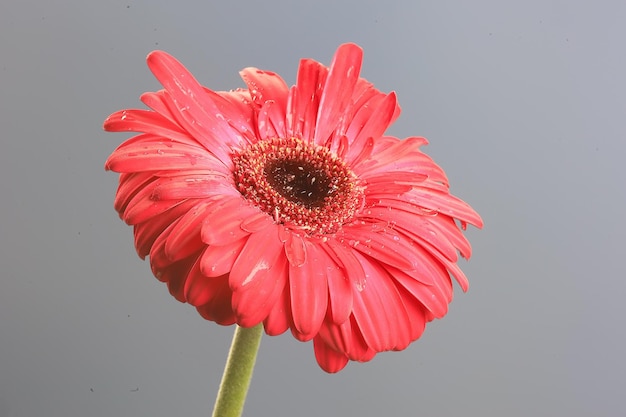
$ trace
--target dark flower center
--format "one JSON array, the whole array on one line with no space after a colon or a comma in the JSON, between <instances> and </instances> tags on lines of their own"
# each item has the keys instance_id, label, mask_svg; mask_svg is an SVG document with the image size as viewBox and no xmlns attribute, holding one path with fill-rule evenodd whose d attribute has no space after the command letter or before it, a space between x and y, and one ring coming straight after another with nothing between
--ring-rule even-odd
<instances>
[{"instance_id":1,"label":"dark flower center","mask_svg":"<svg viewBox=\"0 0 626 417\"><path fill-rule=\"evenodd\" d=\"M342 225L350 221L361 206L363 201L362 188L358 186L356 177L344 162L326 148L313 145L296 138L277 138L258 142L233 155L235 184L242 195L273 217L275 221L293 229L302 230L309 235L316 235L334 233Z\"/></svg>"},{"instance_id":2,"label":"dark flower center","mask_svg":"<svg viewBox=\"0 0 626 417\"><path fill-rule=\"evenodd\" d=\"M263 170L269 184L281 195L291 201L302 205L309 209L322 206L324 205L326 197L332 195L336 189L331 186L332 179L327 176L325 171L314 166L306 160L283 160L277 159L268 163Z\"/></svg>"}]
</instances>

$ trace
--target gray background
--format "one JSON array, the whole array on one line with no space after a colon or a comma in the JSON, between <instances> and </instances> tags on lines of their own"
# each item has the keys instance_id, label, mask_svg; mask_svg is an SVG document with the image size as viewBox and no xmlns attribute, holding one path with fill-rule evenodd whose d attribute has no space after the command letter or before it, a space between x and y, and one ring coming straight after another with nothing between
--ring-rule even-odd
<instances>
[{"instance_id":1,"label":"gray background","mask_svg":"<svg viewBox=\"0 0 626 417\"><path fill-rule=\"evenodd\" d=\"M432 142L425 150L449 173L453 192L470 202L485 218L485 230L468 230L475 256L461 265L472 281L469 293L457 292L448 317L430 324L423 338L402 352L381 354L369 364L351 364L338 375L327 375L316 366L311 345L297 342L289 335L263 339L245 415L252 416L486 416L623 416L626 369L624 241L626 126L626 1L329 1L292 2L288 1L41 1L1 2L0 15L0 416L205 416L210 414L233 328L206 322L191 307L176 302L133 252L131 232L111 208L118 175L103 172L104 159L129 135L103 133L100 126L107 115L121 108L140 107L139 94L160 88L145 66L145 54L158 47L175 55L205 84L216 90L243 86L236 72L247 65L277 71L292 85L299 57L311 57L328 64L337 44L354 40L366 50L363 75L383 91L396 90L404 113L389 132L397 136L424 135Z\"/></svg>"}]
</instances>

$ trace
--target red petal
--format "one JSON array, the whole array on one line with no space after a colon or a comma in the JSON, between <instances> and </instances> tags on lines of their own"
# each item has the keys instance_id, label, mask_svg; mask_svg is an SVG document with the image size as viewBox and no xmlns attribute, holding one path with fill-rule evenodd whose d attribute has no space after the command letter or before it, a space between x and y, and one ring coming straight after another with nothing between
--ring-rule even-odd
<instances>
[{"instance_id":1,"label":"red petal","mask_svg":"<svg viewBox=\"0 0 626 417\"><path fill-rule=\"evenodd\" d=\"M158 200L153 198L153 191L157 180L139 191L131 200L128 204L126 211L123 214L123 220L128 224L136 224L144 222L173 208L185 202L185 200Z\"/></svg>"},{"instance_id":2,"label":"red petal","mask_svg":"<svg viewBox=\"0 0 626 417\"><path fill-rule=\"evenodd\" d=\"M266 101L273 101L277 103L281 109L286 109L287 97L289 89L287 85L281 77L273 72L260 70L260 69L249 67L240 71L240 75L247 85L252 99L260 108ZM282 118L284 122L284 113Z\"/></svg>"},{"instance_id":3,"label":"red petal","mask_svg":"<svg viewBox=\"0 0 626 417\"><path fill-rule=\"evenodd\" d=\"M305 243L304 239L299 235L288 232L286 233L287 239L285 242L285 253L291 265L298 267L302 266L307 260L307 255ZM285 229L281 228L281 232Z\"/></svg>"},{"instance_id":4,"label":"red petal","mask_svg":"<svg viewBox=\"0 0 626 417\"><path fill-rule=\"evenodd\" d=\"M162 51L155 51L148 55L147 62L154 75L162 84L171 96L173 103L178 110L179 123L210 151L226 164L230 162L230 148L244 140L239 132L229 126L222 113L211 98L188 70L173 57Z\"/></svg>"},{"instance_id":5,"label":"red petal","mask_svg":"<svg viewBox=\"0 0 626 417\"><path fill-rule=\"evenodd\" d=\"M396 288L397 288L406 310L410 319L411 327L410 340L406 346L399 345L394 348L396 350L401 350L406 348L410 342L418 339L422 335L426 325L426 311L422 303L420 302L407 291L404 287L397 285Z\"/></svg>"},{"instance_id":6,"label":"red petal","mask_svg":"<svg viewBox=\"0 0 626 417\"><path fill-rule=\"evenodd\" d=\"M126 172L172 170L208 170L208 173L225 176L230 175L230 171L225 170L223 164L215 157L204 149L197 145L182 143L150 134L146 134L133 137L118 147L107 160L104 168L118 172Z\"/></svg>"},{"instance_id":7,"label":"red petal","mask_svg":"<svg viewBox=\"0 0 626 417\"><path fill-rule=\"evenodd\" d=\"M312 339L318 331L324 318L328 304L328 285L325 270L330 265L326 264L328 260L323 251L311 242L305 240L306 262L300 266L290 263L289 267L289 279L291 299L291 305L295 329L305 339Z\"/></svg>"},{"instance_id":8,"label":"red petal","mask_svg":"<svg viewBox=\"0 0 626 417\"><path fill-rule=\"evenodd\" d=\"M353 315L348 320L340 325L333 324L326 320L320 329L319 336L327 343L330 348L343 353L351 360L362 361L370 360L374 356L376 352L369 347L366 342Z\"/></svg>"},{"instance_id":9,"label":"red petal","mask_svg":"<svg viewBox=\"0 0 626 417\"><path fill-rule=\"evenodd\" d=\"M199 306L208 303L215 295L216 289L219 288L219 280L216 278L209 278L202 274L200 268L200 261L198 257L189 272L183 289L186 301L193 306Z\"/></svg>"},{"instance_id":10,"label":"red petal","mask_svg":"<svg viewBox=\"0 0 626 417\"><path fill-rule=\"evenodd\" d=\"M162 213L158 216L141 223L134 225L135 246L138 254L142 259L149 254L152 246L157 238L172 224L176 222L182 216L190 210L198 202L194 201L187 201L167 211ZM170 235L172 229L169 229L168 236ZM184 257L188 256L191 253L187 253ZM177 258L181 259L182 257Z\"/></svg>"},{"instance_id":11,"label":"red petal","mask_svg":"<svg viewBox=\"0 0 626 417\"><path fill-rule=\"evenodd\" d=\"M289 286L285 285L281 294L264 321L265 332L272 337L283 333L293 324L291 320L292 315L291 312L290 303Z\"/></svg>"},{"instance_id":12,"label":"red petal","mask_svg":"<svg viewBox=\"0 0 626 417\"><path fill-rule=\"evenodd\" d=\"M479 215L466 203L458 198L449 194L431 190L423 187L416 187L408 193L407 198L414 198L420 206L460 220L473 225L482 229L483 222Z\"/></svg>"},{"instance_id":13,"label":"red petal","mask_svg":"<svg viewBox=\"0 0 626 417\"><path fill-rule=\"evenodd\" d=\"M253 215L257 214L259 209L249 204L239 196L232 197L226 196L218 201L209 208L206 213L206 221L203 226L201 235L202 241L209 245L224 245L228 243L242 238L249 234L241 226L244 221Z\"/></svg>"},{"instance_id":14,"label":"red petal","mask_svg":"<svg viewBox=\"0 0 626 417\"><path fill-rule=\"evenodd\" d=\"M114 207L121 217L126 210L130 202L138 192L157 179L152 173L145 173L120 173L118 190L117 191L114 202Z\"/></svg>"},{"instance_id":15,"label":"red petal","mask_svg":"<svg viewBox=\"0 0 626 417\"><path fill-rule=\"evenodd\" d=\"M328 76L325 83L319 106L316 123L316 129L314 139L314 143L321 146L325 143L340 121L352 99L352 93L359 78L363 53L361 48L354 44L343 44L337 50L330 65Z\"/></svg>"},{"instance_id":16,"label":"red petal","mask_svg":"<svg viewBox=\"0 0 626 417\"><path fill-rule=\"evenodd\" d=\"M247 236L239 240L234 241L228 244L218 246L214 245L208 246L202 255L200 267L203 274L209 277L217 277L229 273L247 241L248 237Z\"/></svg>"},{"instance_id":17,"label":"red petal","mask_svg":"<svg viewBox=\"0 0 626 417\"><path fill-rule=\"evenodd\" d=\"M326 269L326 274L328 285L330 310L333 323L340 324L346 321L351 313L353 304L352 297L352 283L348 277L349 273L345 268L336 265L330 258L324 262L328 265Z\"/></svg>"},{"instance_id":18,"label":"red petal","mask_svg":"<svg viewBox=\"0 0 626 417\"><path fill-rule=\"evenodd\" d=\"M313 140L313 135L315 132L316 120L320 98L326 77L328 73L328 69L321 64L313 60L303 59L299 65L296 84L290 91L286 118L288 135L301 138L307 141Z\"/></svg>"},{"instance_id":19,"label":"red petal","mask_svg":"<svg viewBox=\"0 0 626 417\"><path fill-rule=\"evenodd\" d=\"M255 233L250 235L236 260L230 273L229 281L231 289L235 291L245 290L247 286L257 279L265 279L266 274L269 272L282 254L283 245L278 238L276 233Z\"/></svg>"},{"instance_id":20,"label":"red petal","mask_svg":"<svg viewBox=\"0 0 626 417\"><path fill-rule=\"evenodd\" d=\"M451 290L449 294L444 293L439 285L425 285L421 282L415 279L406 273L389 267L389 272L397 283L405 288L414 297L428 309L435 317L440 318L444 316L448 310L448 300L451 295ZM439 278L434 278L433 283L439 282L447 279L449 282L449 277L447 271L439 269Z\"/></svg>"},{"instance_id":21,"label":"red petal","mask_svg":"<svg viewBox=\"0 0 626 417\"><path fill-rule=\"evenodd\" d=\"M385 231L373 232L370 224L365 224L342 228L343 236L355 250L365 254L376 260L401 269L412 269L416 267L416 261L413 256L414 249L409 239L404 235L390 228Z\"/></svg>"},{"instance_id":22,"label":"red petal","mask_svg":"<svg viewBox=\"0 0 626 417\"><path fill-rule=\"evenodd\" d=\"M211 279L211 291L213 295L209 302L203 305L197 307L197 310L202 317L208 320L213 321L221 325L231 325L235 323L235 315L231 307L231 300L232 294L228 284L228 276L224 276Z\"/></svg>"},{"instance_id":23,"label":"red petal","mask_svg":"<svg viewBox=\"0 0 626 417\"><path fill-rule=\"evenodd\" d=\"M206 209L211 203L207 201L203 201L198 203L190 209L183 215L171 231L169 236L166 241L165 248L165 254L173 261L183 258L206 247L200 238L200 234L203 221L206 219L204 214Z\"/></svg>"},{"instance_id":24,"label":"red petal","mask_svg":"<svg viewBox=\"0 0 626 417\"><path fill-rule=\"evenodd\" d=\"M329 373L335 373L341 371L346 365L348 361L348 357L344 354L336 351L332 349L318 336L313 339L313 344L315 357L320 367L325 371Z\"/></svg>"},{"instance_id":25,"label":"red petal","mask_svg":"<svg viewBox=\"0 0 626 417\"><path fill-rule=\"evenodd\" d=\"M364 284L366 279L363 267L358 259L356 258L355 253L351 248L333 239L327 241L328 248L329 247L343 266L344 272L351 281L353 288L361 288Z\"/></svg>"},{"instance_id":26,"label":"red petal","mask_svg":"<svg viewBox=\"0 0 626 417\"><path fill-rule=\"evenodd\" d=\"M257 274L254 277L243 289L234 291L232 303L233 308L237 314L237 320L240 326L251 327L256 325L266 319L280 298L286 285L288 277L288 264L285 256L279 256L266 272Z\"/></svg>"},{"instance_id":27,"label":"red petal","mask_svg":"<svg viewBox=\"0 0 626 417\"><path fill-rule=\"evenodd\" d=\"M360 152L365 143L368 138L372 138L377 139L382 136L391 123L394 111L397 106L397 101L395 93L393 92L385 96L376 96L370 100L367 105L362 106L355 116L346 134L351 139L350 146L350 151L345 158L349 161Z\"/></svg>"},{"instance_id":28,"label":"red petal","mask_svg":"<svg viewBox=\"0 0 626 417\"><path fill-rule=\"evenodd\" d=\"M152 111L139 109L128 109L118 111L110 115L105 121L103 127L105 130L115 132L124 132L128 131L149 133L160 137L175 140L180 139L182 143L188 141L189 136L184 130L161 114Z\"/></svg>"},{"instance_id":29,"label":"red petal","mask_svg":"<svg viewBox=\"0 0 626 417\"><path fill-rule=\"evenodd\" d=\"M404 345L410 337L410 320L399 295L388 273L375 262L371 262L363 257L358 256L368 277L367 281L361 290L354 292L354 317L368 346L378 352L392 349L398 345Z\"/></svg>"},{"instance_id":30,"label":"red petal","mask_svg":"<svg viewBox=\"0 0 626 417\"><path fill-rule=\"evenodd\" d=\"M286 136L285 123L284 108L280 107L276 102L269 101L264 103L259 112L257 123L257 126L260 139L269 139Z\"/></svg>"},{"instance_id":31,"label":"red petal","mask_svg":"<svg viewBox=\"0 0 626 417\"><path fill-rule=\"evenodd\" d=\"M377 223L382 223L387 222L389 230L395 228L403 235L407 236L412 240L420 245L424 242L428 242L431 246L428 248L433 248L444 254L451 261L456 262L457 258L456 248L449 239L450 231L446 231L445 234L441 232L441 227L438 225L445 216L425 216L417 213L394 209L389 206L384 207L385 201L380 201L381 207L371 207L364 210L361 214L360 218L366 218L370 221L373 220ZM461 232L457 230L458 235Z\"/></svg>"}]
</instances>

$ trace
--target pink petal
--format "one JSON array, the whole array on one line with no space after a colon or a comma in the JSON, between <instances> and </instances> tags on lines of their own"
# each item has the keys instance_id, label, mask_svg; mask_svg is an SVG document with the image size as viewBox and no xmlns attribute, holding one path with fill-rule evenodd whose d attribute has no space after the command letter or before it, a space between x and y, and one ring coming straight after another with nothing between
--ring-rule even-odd
<instances>
[{"instance_id":1,"label":"pink petal","mask_svg":"<svg viewBox=\"0 0 626 417\"><path fill-rule=\"evenodd\" d=\"M382 136L391 123L394 111L397 105L396 95L393 92L385 96L375 96L370 102L368 106L361 107L351 122L350 127L346 133L347 136L352 139L350 143L350 151L347 155L345 159L350 160L359 153L368 138L372 138L376 139Z\"/></svg>"},{"instance_id":2,"label":"pink petal","mask_svg":"<svg viewBox=\"0 0 626 417\"><path fill-rule=\"evenodd\" d=\"M351 166L358 166L364 161L370 158L374 147L374 141L372 137L365 139L358 153L353 153L352 159L344 158ZM353 147L352 149L357 149Z\"/></svg>"},{"instance_id":3,"label":"pink petal","mask_svg":"<svg viewBox=\"0 0 626 417\"><path fill-rule=\"evenodd\" d=\"M349 273L344 268L337 266L330 259L324 262L328 265L326 271L326 276L328 284L330 311L333 323L340 324L346 321L351 313L353 304L352 297L352 283L348 277Z\"/></svg>"},{"instance_id":4,"label":"pink petal","mask_svg":"<svg viewBox=\"0 0 626 417\"><path fill-rule=\"evenodd\" d=\"M289 88L282 78L274 72L261 70L253 67L249 67L240 71L240 75L247 85L252 99L260 108L266 101L273 101L277 103L281 109L286 109L287 97Z\"/></svg>"},{"instance_id":5,"label":"pink petal","mask_svg":"<svg viewBox=\"0 0 626 417\"><path fill-rule=\"evenodd\" d=\"M284 108L279 106L276 102L270 101L266 101L263 105L259 112L257 123L259 138L263 140L286 136L285 123Z\"/></svg>"},{"instance_id":6,"label":"pink petal","mask_svg":"<svg viewBox=\"0 0 626 417\"><path fill-rule=\"evenodd\" d=\"M160 200L153 197L154 186L157 182L155 181L148 186L140 190L131 200L128 204L126 211L123 214L123 220L128 224L138 224L161 214L184 202L186 200Z\"/></svg>"},{"instance_id":7,"label":"pink petal","mask_svg":"<svg viewBox=\"0 0 626 417\"><path fill-rule=\"evenodd\" d=\"M460 220L473 225L482 229L483 222L479 215L466 203L458 198L449 194L430 190L423 187L417 187L410 191L407 197L415 199L423 207Z\"/></svg>"},{"instance_id":8,"label":"pink petal","mask_svg":"<svg viewBox=\"0 0 626 417\"><path fill-rule=\"evenodd\" d=\"M143 260L148 255L155 241L169 226L175 222L191 209L198 202L194 201L188 201L176 206L154 218L138 224L134 225L135 246L138 254ZM167 233L171 233L171 228ZM189 256L187 253L184 257Z\"/></svg>"},{"instance_id":9,"label":"pink petal","mask_svg":"<svg viewBox=\"0 0 626 417\"><path fill-rule=\"evenodd\" d=\"M445 234L441 232L441 228L437 224L441 222L441 218L446 216L424 216L419 214L391 208L390 206L382 207L375 207L366 208L359 217L372 219L375 221L386 222L394 228L397 228L401 233L417 243L427 242L434 248L442 253L452 261L456 261L457 257L456 248L449 239L450 231L446 231ZM381 206L385 203L381 201Z\"/></svg>"},{"instance_id":10,"label":"pink petal","mask_svg":"<svg viewBox=\"0 0 626 417\"><path fill-rule=\"evenodd\" d=\"M327 241L327 245L332 251L343 266L344 272L351 281L354 288L361 288L364 284L366 280L365 276L365 272L362 265L355 255L355 251L341 242L339 242L334 239L330 239Z\"/></svg>"},{"instance_id":11,"label":"pink petal","mask_svg":"<svg viewBox=\"0 0 626 417\"><path fill-rule=\"evenodd\" d=\"M416 300L403 286L396 285L396 286L404 305L410 319L410 337L405 345L400 344L395 347L394 350L403 350L413 341L417 340L422 335L426 325L426 312L423 304Z\"/></svg>"},{"instance_id":12,"label":"pink petal","mask_svg":"<svg viewBox=\"0 0 626 417\"><path fill-rule=\"evenodd\" d=\"M235 323L235 315L231 307L231 300L232 294L228 284L228 276L221 276L223 277L212 278L210 282L211 288L210 290L213 295L209 301L205 304L198 306L197 310L202 317L208 320L213 321L221 325L231 325Z\"/></svg>"},{"instance_id":13,"label":"pink petal","mask_svg":"<svg viewBox=\"0 0 626 417\"><path fill-rule=\"evenodd\" d=\"M281 294L264 321L264 328L266 333L271 336L275 336L283 333L293 325L290 304L289 286L285 285Z\"/></svg>"},{"instance_id":14,"label":"pink petal","mask_svg":"<svg viewBox=\"0 0 626 417\"><path fill-rule=\"evenodd\" d=\"M316 123L316 129L314 139L314 143L318 145L323 145L327 140L340 121L352 99L352 93L359 78L363 53L361 48L354 44L343 44L337 50L330 65L329 71L320 100Z\"/></svg>"},{"instance_id":15,"label":"pink petal","mask_svg":"<svg viewBox=\"0 0 626 417\"><path fill-rule=\"evenodd\" d=\"M286 285L288 277L288 264L285 256L279 256L265 273L256 273L254 277L244 288L234 291L232 303L233 308L237 314L237 318L239 325L246 327L255 326L266 319L280 298Z\"/></svg>"},{"instance_id":16,"label":"pink petal","mask_svg":"<svg viewBox=\"0 0 626 417\"><path fill-rule=\"evenodd\" d=\"M191 198L206 198L222 196L230 196L233 198L239 198L239 194L234 187L232 180L226 180L220 175L216 175L211 173L203 174L193 173L188 175L187 171L180 171L177 176L165 176L160 178L152 184L152 191L150 197L154 201L167 200L177 200Z\"/></svg>"},{"instance_id":17,"label":"pink petal","mask_svg":"<svg viewBox=\"0 0 626 417\"><path fill-rule=\"evenodd\" d=\"M176 122L169 107L168 107L166 98L167 94L166 90L161 90L157 92L148 92L144 93L140 96L140 100L146 105L156 112L166 118L175 125L182 131Z\"/></svg>"},{"instance_id":18,"label":"pink petal","mask_svg":"<svg viewBox=\"0 0 626 417\"><path fill-rule=\"evenodd\" d=\"M119 178L119 184L114 203L115 210L122 215L126 210L129 204L138 192L147 186L152 182L156 181L157 178L151 173L140 172L142 173L122 173Z\"/></svg>"},{"instance_id":19,"label":"pink petal","mask_svg":"<svg viewBox=\"0 0 626 417\"><path fill-rule=\"evenodd\" d=\"M423 245L424 249L428 251L432 256L438 260L440 264L450 272L455 278L461 287L463 291L468 291L469 283L465 275L461 270L455 262L451 261L444 256L438 251L433 248L426 242ZM451 294L452 289L450 285L449 289ZM449 279L445 281L448 283L450 281Z\"/></svg>"},{"instance_id":20,"label":"pink petal","mask_svg":"<svg viewBox=\"0 0 626 417\"><path fill-rule=\"evenodd\" d=\"M215 287L218 282L218 278L211 278L207 277L201 273L199 257L196 260L189 272L183 289L186 301L193 306L199 306L208 303L215 295Z\"/></svg>"},{"instance_id":21,"label":"pink petal","mask_svg":"<svg viewBox=\"0 0 626 417\"><path fill-rule=\"evenodd\" d=\"M290 91L288 102L288 110L286 115L287 127L286 125L288 135L301 138L307 141L312 141L315 130L320 97L328 73L328 69L316 61L305 59L300 62L298 70L296 85Z\"/></svg>"},{"instance_id":22,"label":"pink petal","mask_svg":"<svg viewBox=\"0 0 626 417\"><path fill-rule=\"evenodd\" d=\"M227 172L217 158L199 146L176 142L158 137L151 134L147 134L135 137L125 142L116 149L106 161L105 169L120 172L126 172L193 169L206 169L223 175Z\"/></svg>"},{"instance_id":23,"label":"pink petal","mask_svg":"<svg viewBox=\"0 0 626 417\"><path fill-rule=\"evenodd\" d=\"M306 263L307 259L307 255L305 243L304 239L300 236L290 232L286 232L287 239L285 242L285 253L290 263L291 264L296 267L299 267ZM282 227L280 231L284 230Z\"/></svg>"},{"instance_id":24,"label":"pink petal","mask_svg":"<svg viewBox=\"0 0 626 417\"><path fill-rule=\"evenodd\" d=\"M236 240L225 245L212 245L207 247L202 255L201 260L200 268L203 274L209 277L218 277L230 273L237 258L243 249L248 239L247 236L239 240Z\"/></svg>"},{"instance_id":25,"label":"pink petal","mask_svg":"<svg viewBox=\"0 0 626 417\"><path fill-rule=\"evenodd\" d=\"M209 201L203 201L198 203L186 212L177 223L175 227L171 229L170 234L166 241L165 248L165 254L173 261L187 257L192 253L197 252L201 249L204 249L206 245L200 240L200 235L202 224L205 219L204 213L207 207L211 205Z\"/></svg>"},{"instance_id":26,"label":"pink petal","mask_svg":"<svg viewBox=\"0 0 626 417\"><path fill-rule=\"evenodd\" d=\"M254 110L250 100L250 93L246 90L239 90L224 92L215 92L207 88L202 87L215 104L218 110L223 116L225 121L232 129L240 134L249 143L254 143L256 139L254 124Z\"/></svg>"},{"instance_id":27,"label":"pink petal","mask_svg":"<svg viewBox=\"0 0 626 417\"><path fill-rule=\"evenodd\" d=\"M319 336L331 349L344 353L350 360L361 361L365 361L369 360L374 356L376 352L368 346L353 315L348 320L340 325L333 324L326 320L320 329Z\"/></svg>"},{"instance_id":28,"label":"pink petal","mask_svg":"<svg viewBox=\"0 0 626 417\"><path fill-rule=\"evenodd\" d=\"M432 312L435 317L440 318L444 316L448 310L448 295L444 293L439 285L426 285L410 276L406 273L389 267L388 271L396 282L403 287L414 297L423 304L425 308ZM440 269L438 273L438 277L433 279L433 284L443 280L450 280L446 271Z\"/></svg>"},{"instance_id":29,"label":"pink petal","mask_svg":"<svg viewBox=\"0 0 626 417\"><path fill-rule=\"evenodd\" d=\"M202 241L209 245L224 245L228 243L242 238L250 234L241 227L242 223L251 216L258 213L259 209L251 205L239 196L225 196L210 207L206 213L206 221L203 226L201 235Z\"/></svg>"},{"instance_id":30,"label":"pink petal","mask_svg":"<svg viewBox=\"0 0 626 417\"><path fill-rule=\"evenodd\" d=\"M267 213L260 211L259 210L256 214L252 214L246 219L241 223L241 228L245 231L252 233L256 233L262 231L271 226L275 224L273 220Z\"/></svg>"},{"instance_id":31,"label":"pink petal","mask_svg":"<svg viewBox=\"0 0 626 417\"><path fill-rule=\"evenodd\" d=\"M147 58L148 65L156 77L171 96L173 103L179 112L179 123L210 151L226 164L230 160L230 148L243 140L242 135L228 125L222 113L215 103L189 71L174 58L163 51L153 51Z\"/></svg>"},{"instance_id":32,"label":"pink petal","mask_svg":"<svg viewBox=\"0 0 626 417\"><path fill-rule=\"evenodd\" d=\"M428 143L424 138L417 137L413 137L402 140L394 137L384 136L374 142L374 147L371 157L359 164L353 164L352 168L355 173L360 176L367 173L372 174L376 172L387 172L406 168L407 170L416 169L418 165L415 160L415 156L421 154L419 147Z\"/></svg>"},{"instance_id":33,"label":"pink petal","mask_svg":"<svg viewBox=\"0 0 626 417\"><path fill-rule=\"evenodd\" d=\"M230 272L229 283L234 292L244 290L256 279L265 280L267 274L282 255L283 244L278 238L276 233L255 233L250 235L235 262Z\"/></svg>"},{"instance_id":34,"label":"pink petal","mask_svg":"<svg viewBox=\"0 0 626 417\"><path fill-rule=\"evenodd\" d=\"M392 349L396 346L406 344L406 340L410 340L410 320L399 295L388 273L375 262L371 262L358 255L368 278L361 290L354 292L354 317L368 346L378 352Z\"/></svg>"},{"instance_id":35,"label":"pink petal","mask_svg":"<svg viewBox=\"0 0 626 417\"><path fill-rule=\"evenodd\" d=\"M103 127L106 131L119 132L124 132L128 131L149 133L160 137L175 140L180 139L184 144L188 139L188 134L176 124L162 115L149 110L131 109L126 110L121 110L110 115L105 121Z\"/></svg>"},{"instance_id":36,"label":"pink petal","mask_svg":"<svg viewBox=\"0 0 626 417\"><path fill-rule=\"evenodd\" d=\"M291 305L295 329L306 339L312 339L318 331L324 318L328 304L328 285L325 272L327 265L328 258L324 255L323 251L311 242L305 240L306 262L300 266L290 263L289 268L289 280L291 299Z\"/></svg>"},{"instance_id":37,"label":"pink petal","mask_svg":"<svg viewBox=\"0 0 626 417\"><path fill-rule=\"evenodd\" d=\"M369 224L361 225L346 227L342 228L343 237L348 240L352 247L356 250L367 255L376 260L401 269L412 269L416 267L416 262L412 255L413 251L412 243L406 236L399 232L392 229L386 231L382 231L373 232Z\"/></svg>"},{"instance_id":38,"label":"pink petal","mask_svg":"<svg viewBox=\"0 0 626 417\"><path fill-rule=\"evenodd\" d=\"M315 357L320 367L325 371L329 373L335 373L340 371L347 365L348 357L344 354L332 349L318 336L313 339L313 344Z\"/></svg>"}]
</instances>

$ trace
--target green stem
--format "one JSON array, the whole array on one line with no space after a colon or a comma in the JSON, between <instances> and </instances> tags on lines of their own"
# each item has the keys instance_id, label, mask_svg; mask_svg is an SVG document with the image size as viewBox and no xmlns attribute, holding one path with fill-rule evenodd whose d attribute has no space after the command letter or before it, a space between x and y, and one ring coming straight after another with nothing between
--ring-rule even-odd
<instances>
[{"instance_id":1,"label":"green stem","mask_svg":"<svg viewBox=\"0 0 626 417\"><path fill-rule=\"evenodd\" d=\"M215 417L240 417L242 413L247 393L250 383L262 334L262 323L252 328L244 328L237 326L233 338L231 346L212 416Z\"/></svg>"}]
</instances>

